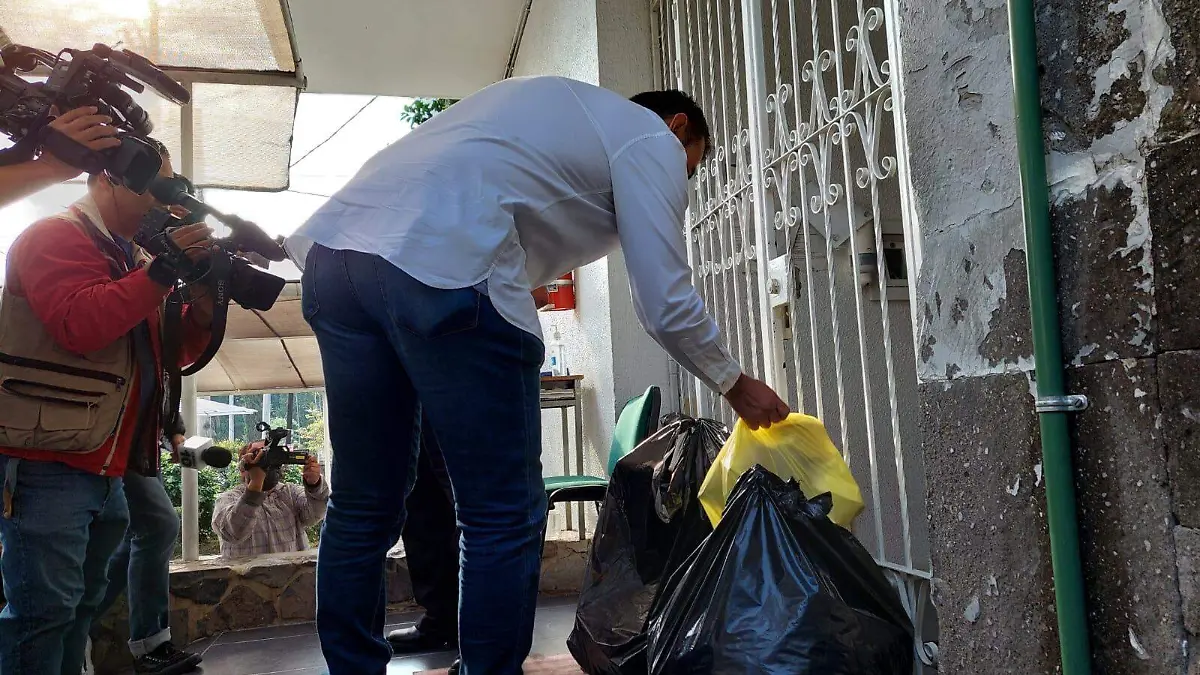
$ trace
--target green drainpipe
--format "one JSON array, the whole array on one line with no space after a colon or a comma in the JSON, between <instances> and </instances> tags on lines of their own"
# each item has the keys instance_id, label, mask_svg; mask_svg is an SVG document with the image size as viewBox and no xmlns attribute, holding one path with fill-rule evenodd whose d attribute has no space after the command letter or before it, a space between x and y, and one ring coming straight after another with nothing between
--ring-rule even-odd
<instances>
[{"instance_id":1,"label":"green drainpipe","mask_svg":"<svg viewBox=\"0 0 1200 675\"><path fill-rule=\"evenodd\" d=\"M1066 395L1050 222L1038 70L1034 0L1008 0L1019 165L1022 182L1024 222L1033 337L1047 507L1063 675L1087 675L1091 669L1088 628L1081 560L1071 445L1067 414L1087 407L1085 398Z\"/></svg>"}]
</instances>

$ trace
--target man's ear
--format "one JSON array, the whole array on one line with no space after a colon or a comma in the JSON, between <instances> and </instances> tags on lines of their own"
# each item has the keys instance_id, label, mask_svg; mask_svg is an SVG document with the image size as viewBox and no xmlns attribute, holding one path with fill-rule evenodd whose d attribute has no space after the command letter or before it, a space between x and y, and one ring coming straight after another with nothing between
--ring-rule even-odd
<instances>
[{"instance_id":1,"label":"man's ear","mask_svg":"<svg viewBox=\"0 0 1200 675\"><path fill-rule=\"evenodd\" d=\"M678 136L682 137L687 128L689 120L685 113L677 113L668 119L667 118L667 123L670 130Z\"/></svg>"}]
</instances>

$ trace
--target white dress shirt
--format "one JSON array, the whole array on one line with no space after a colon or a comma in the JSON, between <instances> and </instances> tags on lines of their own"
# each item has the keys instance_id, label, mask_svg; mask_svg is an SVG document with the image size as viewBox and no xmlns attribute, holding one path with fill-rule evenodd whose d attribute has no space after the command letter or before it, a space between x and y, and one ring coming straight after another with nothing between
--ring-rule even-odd
<instances>
[{"instance_id":1,"label":"white dress shirt","mask_svg":"<svg viewBox=\"0 0 1200 675\"><path fill-rule=\"evenodd\" d=\"M497 311L510 323L540 338L541 328L530 291L621 247L627 264L636 313L644 328L674 359L716 391L727 393L742 372L723 345L719 331L693 286L683 236L688 180L684 148L658 115L610 91L563 77L512 78L492 85L449 108L376 155L288 240L288 250L299 265L313 242L335 250L351 250L379 255L422 283L435 288L484 287Z\"/></svg>"}]
</instances>

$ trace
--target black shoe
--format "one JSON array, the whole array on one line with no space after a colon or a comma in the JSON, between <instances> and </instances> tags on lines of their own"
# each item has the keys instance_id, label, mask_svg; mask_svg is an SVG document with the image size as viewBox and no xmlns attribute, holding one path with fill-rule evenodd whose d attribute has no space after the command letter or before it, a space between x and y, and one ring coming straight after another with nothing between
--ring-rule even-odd
<instances>
[{"instance_id":1,"label":"black shoe","mask_svg":"<svg viewBox=\"0 0 1200 675\"><path fill-rule=\"evenodd\" d=\"M461 665L461 660L457 660L453 663L448 670L448 675L458 675Z\"/></svg>"},{"instance_id":2,"label":"black shoe","mask_svg":"<svg viewBox=\"0 0 1200 675\"><path fill-rule=\"evenodd\" d=\"M391 646L395 655L407 655L430 652L446 651L457 648L457 640L422 632L416 626L392 631L387 636L387 640Z\"/></svg>"},{"instance_id":3,"label":"black shoe","mask_svg":"<svg viewBox=\"0 0 1200 675\"><path fill-rule=\"evenodd\" d=\"M168 642L161 645L153 651L135 659L134 670L138 675L180 675L195 671L202 660L201 655L188 653L178 650L172 643Z\"/></svg>"}]
</instances>

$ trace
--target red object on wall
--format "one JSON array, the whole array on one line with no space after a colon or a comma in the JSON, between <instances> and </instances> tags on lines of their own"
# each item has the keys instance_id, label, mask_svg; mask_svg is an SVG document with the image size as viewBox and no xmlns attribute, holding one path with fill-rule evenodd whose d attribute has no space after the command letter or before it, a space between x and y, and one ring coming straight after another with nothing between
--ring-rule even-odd
<instances>
[{"instance_id":1,"label":"red object on wall","mask_svg":"<svg viewBox=\"0 0 1200 675\"><path fill-rule=\"evenodd\" d=\"M555 311L572 310L576 308L576 297L573 276L573 271L546 285L549 303L544 309L548 311Z\"/></svg>"}]
</instances>

